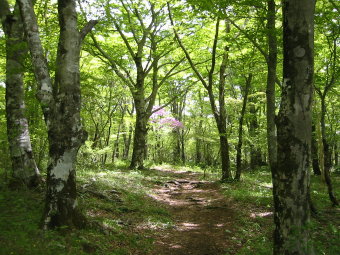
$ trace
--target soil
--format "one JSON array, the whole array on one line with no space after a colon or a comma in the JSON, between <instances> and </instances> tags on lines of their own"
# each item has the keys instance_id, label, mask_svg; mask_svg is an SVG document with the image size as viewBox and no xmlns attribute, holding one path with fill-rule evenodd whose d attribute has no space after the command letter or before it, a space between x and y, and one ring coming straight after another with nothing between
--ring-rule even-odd
<instances>
[{"instance_id":1,"label":"soil","mask_svg":"<svg viewBox=\"0 0 340 255\"><path fill-rule=\"evenodd\" d=\"M218 183L200 180L201 174L190 172L175 172L158 168L154 170L166 172L175 178L172 180L156 186L152 197L166 206L171 214L175 225L169 229L161 229L154 233L155 247L151 254L156 255L208 255L233 254L232 235L235 229L234 226L236 220L237 214L236 208L233 209L233 203L221 194L221 190Z\"/></svg>"}]
</instances>

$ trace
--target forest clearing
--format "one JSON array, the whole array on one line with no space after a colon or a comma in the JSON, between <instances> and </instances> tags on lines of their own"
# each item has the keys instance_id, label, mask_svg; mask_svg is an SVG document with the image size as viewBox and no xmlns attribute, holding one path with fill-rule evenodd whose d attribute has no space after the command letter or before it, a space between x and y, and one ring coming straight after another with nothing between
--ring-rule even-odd
<instances>
[{"instance_id":1,"label":"forest clearing","mask_svg":"<svg viewBox=\"0 0 340 255\"><path fill-rule=\"evenodd\" d=\"M223 255L269 254L278 255L340 255L339 183L340 179L340 88L339 84L340 6L337 0L99 0L0 0L0 254L97 254L168 255L172 254Z\"/></svg>"}]
</instances>

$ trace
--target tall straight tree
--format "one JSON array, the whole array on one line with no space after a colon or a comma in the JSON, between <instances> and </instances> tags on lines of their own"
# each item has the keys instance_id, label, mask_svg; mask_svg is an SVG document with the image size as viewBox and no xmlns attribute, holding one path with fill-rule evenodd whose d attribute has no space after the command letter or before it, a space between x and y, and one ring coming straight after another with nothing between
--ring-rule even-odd
<instances>
[{"instance_id":1,"label":"tall straight tree","mask_svg":"<svg viewBox=\"0 0 340 255\"><path fill-rule=\"evenodd\" d=\"M29 187L35 187L40 181L40 173L38 169L33 155L27 119L25 115L24 90L24 63L27 52L27 48L24 39L24 30L17 2L11 12L10 6L7 0L0 0L0 17L2 25L6 38L6 108L7 130L8 141L10 146L10 154L12 165L14 181Z\"/></svg>"},{"instance_id":2,"label":"tall straight tree","mask_svg":"<svg viewBox=\"0 0 340 255\"><path fill-rule=\"evenodd\" d=\"M276 10L275 0L267 0L267 32L268 50L268 54L266 59L267 65L267 76L266 99L267 112L266 110L267 128L267 145L268 153L269 165L272 170L275 165L277 160L277 140L276 136L275 115L275 84L276 78L277 56L277 42L275 25L276 19Z\"/></svg>"},{"instance_id":3,"label":"tall straight tree","mask_svg":"<svg viewBox=\"0 0 340 255\"><path fill-rule=\"evenodd\" d=\"M277 167L272 171L274 204L275 209L274 216L275 225L274 240L274 255L309 255L313 253L309 237L308 226L310 219L309 188L310 182L311 136L312 127L311 118L312 97L313 93L314 50L314 14L315 0L283 0L283 49L284 53L283 70L283 80L280 110L277 120L278 134L278 142Z\"/></svg>"},{"instance_id":4,"label":"tall straight tree","mask_svg":"<svg viewBox=\"0 0 340 255\"><path fill-rule=\"evenodd\" d=\"M85 36L95 24L95 22L90 22L79 32L77 26L77 19L76 4L74 0L58 0L58 13L60 32L56 63L55 83L52 82L40 39L37 21L32 4L31 0L18 0L33 64L35 77L38 83L38 92L37 96L40 101L48 131L49 149L49 160L47 182L47 189L45 207L42 220L42 229L48 229L64 225L71 226L81 226L83 217L79 213L77 205L76 194L76 176L75 163L79 147L83 144L86 139L87 135L82 126L80 119L80 109L81 105L80 88L80 75L79 66L81 43Z\"/></svg>"}]
</instances>

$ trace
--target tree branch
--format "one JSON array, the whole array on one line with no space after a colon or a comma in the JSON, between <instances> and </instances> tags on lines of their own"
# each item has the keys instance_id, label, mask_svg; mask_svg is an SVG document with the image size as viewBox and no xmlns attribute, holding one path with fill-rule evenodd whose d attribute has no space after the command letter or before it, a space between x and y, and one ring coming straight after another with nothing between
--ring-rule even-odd
<instances>
[{"instance_id":1,"label":"tree branch","mask_svg":"<svg viewBox=\"0 0 340 255\"><path fill-rule=\"evenodd\" d=\"M217 20L215 30L215 34L213 43L212 54L212 58L211 67L208 76L208 86L211 87L213 83L213 76L216 63L216 51L218 39L219 33L219 28L220 20L218 17Z\"/></svg>"},{"instance_id":2,"label":"tree branch","mask_svg":"<svg viewBox=\"0 0 340 255\"><path fill-rule=\"evenodd\" d=\"M91 20L81 29L80 34L80 41L82 42L86 36L93 28L98 22L98 20Z\"/></svg>"},{"instance_id":3,"label":"tree branch","mask_svg":"<svg viewBox=\"0 0 340 255\"><path fill-rule=\"evenodd\" d=\"M125 77L123 73L119 70L116 63L110 56L107 52L103 50L97 41L94 35L91 32L91 37L94 43L94 45L103 56L104 57L109 61L110 65L113 69L117 75L119 77L123 80L125 84L131 88L135 87L134 86L134 84L132 84L130 80Z\"/></svg>"},{"instance_id":4,"label":"tree branch","mask_svg":"<svg viewBox=\"0 0 340 255\"><path fill-rule=\"evenodd\" d=\"M49 113L51 106L54 107L54 101L52 93L52 82L50 76L46 58L43 53L43 48L41 43L37 21L32 4L31 0L18 0L21 14L23 21L25 29L26 34L26 38L29 46L35 76L38 83L38 97L42 105L43 110L45 115Z\"/></svg>"},{"instance_id":5,"label":"tree branch","mask_svg":"<svg viewBox=\"0 0 340 255\"><path fill-rule=\"evenodd\" d=\"M182 42L175 28L174 23L171 12L171 10L169 2L167 2L168 11L171 24L172 25L175 36L176 39L180 47L183 51L190 65L194 72L205 88L209 87L208 86L208 85L196 67L191 58L190 55L185 47Z\"/></svg>"},{"instance_id":6,"label":"tree branch","mask_svg":"<svg viewBox=\"0 0 340 255\"><path fill-rule=\"evenodd\" d=\"M120 27L116 20L114 19L113 21L114 25L119 33L125 44L128 49L129 52L132 57L135 58L136 55L132 49L132 48L126 37Z\"/></svg>"}]
</instances>

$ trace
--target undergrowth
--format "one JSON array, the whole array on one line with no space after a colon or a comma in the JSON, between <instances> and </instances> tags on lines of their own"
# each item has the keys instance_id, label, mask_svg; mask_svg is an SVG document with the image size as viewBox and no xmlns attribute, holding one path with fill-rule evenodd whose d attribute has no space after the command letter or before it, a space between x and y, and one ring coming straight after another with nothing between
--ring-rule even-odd
<instances>
[{"instance_id":1,"label":"undergrowth","mask_svg":"<svg viewBox=\"0 0 340 255\"><path fill-rule=\"evenodd\" d=\"M53 231L42 231L38 227L43 208L44 192L40 191L18 190L9 190L5 187L4 180L0 179L0 255L9 255L13 254L34 255L95 254L111 255L148 254L152 246L152 239L147 231L162 228L167 228L173 225L168 211L147 196L153 184L162 181L162 176L157 177L152 171L136 171L124 170L107 167L101 169L89 168L83 169L78 167L78 200L80 208L88 219L88 225L83 229L79 230L75 229L69 230L63 227Z\"/></svg>"},{"instance_id":2,"label":"undergrowth","mask_svg":"<svg viewBox=\"0 0 340 255\"><path fill-rule=\"evenodd\" d=\"M62 228L52 231L41 231L38 227L43 208L44 192L40 190L33 191L25 190L8 190L5 185L4 180L0 178L0 255L22 254L26 255L79 254L127 255L150 254L153 246L152 231L173 227L172 218L166 208L153 200L150 196L154 185L162 184L174 177L177 171L196 171L202 173L202 178L213 180L218 180L218 171L205 170L197 167L161 165L164 171L146 170L140 171L128 170L124 162L117 162L115 167L108 165L104 167L78 167L78 195L80 208L89 220L87 226L81 230ZM271 176L267 169L263 168L256 171L244 173L242 181L220 184L225 196L231 199L238 214L236 218L237 232L231 233L233 246L227 254L248 255L262 255L272 254L272 248L273 216ZM331 208L325 185L319 177L312 175L311 195L313 201L319 212L318 217L313 217L310 229L316 254L325 255L333 255L340 254L340 236L339 227L340 223L339 208ZM340 175L333 175L335 195L339 198L340 192L338 188L340 183ZM174 175L167 174L165 170L176 170Z\"/></svg>"}]
</instances>

